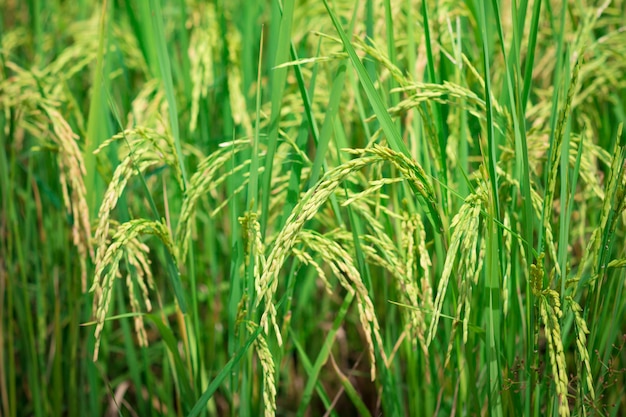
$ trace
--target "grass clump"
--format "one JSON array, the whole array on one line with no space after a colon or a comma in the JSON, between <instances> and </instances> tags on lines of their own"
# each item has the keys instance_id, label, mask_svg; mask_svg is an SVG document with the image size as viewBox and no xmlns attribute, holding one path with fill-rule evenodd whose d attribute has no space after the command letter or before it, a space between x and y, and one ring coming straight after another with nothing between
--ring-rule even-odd
<instances>
[{"instance_id":1,"label":"grass clump","mask_svg":"<svg viewBox=\"0 0 626 417\"><path fill-rule=\"evenodd\" d=\"M0 212L0 415L91 415L278 416L353 415L502 415L615 416L626 410L624 376L626 365L625 274L626 144L622 130L626 114L626 5L621 1L426 2L413 0L220 2L181 1L41 3L0 0Z\"/></svg>"}]
</instances>

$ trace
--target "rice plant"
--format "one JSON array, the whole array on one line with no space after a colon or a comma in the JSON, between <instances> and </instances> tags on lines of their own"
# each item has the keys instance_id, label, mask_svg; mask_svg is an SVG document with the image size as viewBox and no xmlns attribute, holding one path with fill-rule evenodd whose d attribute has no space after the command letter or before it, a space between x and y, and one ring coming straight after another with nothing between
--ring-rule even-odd
<instances>
[{"instance_id":1,"label":"rice plant","mask_svg":"<svg viewBox=\"0 0 626 417\"><path fill-rule=\"evenodd\" d=\"M291 0L256 2L180 0L43 2L0 0L0 188L0 416L432 416L436 415L617 416L626 413L626 213L626 3L622 1L545 1Z\"/></svg>"}]
</instances>

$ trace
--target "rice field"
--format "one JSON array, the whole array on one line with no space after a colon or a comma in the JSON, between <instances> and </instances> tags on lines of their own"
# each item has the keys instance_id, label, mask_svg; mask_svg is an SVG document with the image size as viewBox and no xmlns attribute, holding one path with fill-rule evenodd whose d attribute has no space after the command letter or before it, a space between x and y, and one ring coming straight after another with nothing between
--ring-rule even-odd
<instances>
[{"instance_id":1,"label":"rice field","mask_svg":"<svg viewBox=\"0 0 626 417\"><path fill-rule=\"evenodd\" d=\"M626 416L626 135L626 1L491 0L237 1L163 0L0 1L0 416L312 416Z\"/></svg>"}]
</instances>

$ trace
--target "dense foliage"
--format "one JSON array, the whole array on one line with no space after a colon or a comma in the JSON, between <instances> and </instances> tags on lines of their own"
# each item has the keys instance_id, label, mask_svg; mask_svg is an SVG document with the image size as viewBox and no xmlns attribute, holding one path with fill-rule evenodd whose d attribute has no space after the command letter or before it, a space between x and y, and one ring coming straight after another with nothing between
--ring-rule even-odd
<instances>
[{"instance_id":1,"label":"dense foliage","mask_svg":"<svg viewBox=\"0 0 626 417\"><path fill-rule=\"evenodd\" d=\"M305 415L422 416L443 415L614 416L626 413L626 213L626 21L626 1L457 0L271 1L122 0L80 1L0 0L0 414L6 416L210 416Z\"/></svg>"}]
</instances>

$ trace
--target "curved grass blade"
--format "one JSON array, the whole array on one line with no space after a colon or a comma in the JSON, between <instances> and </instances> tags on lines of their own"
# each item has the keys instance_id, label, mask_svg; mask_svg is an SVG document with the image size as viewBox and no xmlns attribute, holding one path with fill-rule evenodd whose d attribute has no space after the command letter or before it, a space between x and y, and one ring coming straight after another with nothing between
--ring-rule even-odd
<instances>
[{"instance_id":1,"label":"curved grass blade","mask_svg":"<svg viewBox=\"0 0 626 417\"><path fill-rule=\"evenodd\" d=\"M259 326L249 337L239 350L235 356L233 356L223 368L196 402L194 406L187 416L188 417L195 417L201 414L207 403L212 396L226 377L229 376L232 369L241 359L250 347L262 330L262 327Z\"/></svg>"},{"instance_id":2,"label":"curved grass blade","mask_svg":"<svg viewBox=\"0 0 626 417\"><path fill-rule=\"evenodd\" d=\"M160 317L154 314L146 314L145 317L152 322L157 328L169 352L174 363L175 373L177 377L177 385L179 386L183 404L190 404L193 398L192 393L193 392L190 383L191 380L186 367L179 354L178 343L176 338L169 327L167 327Z\"/></svg>"},{"instance_id":3,"label":"curved grass blade","mask_svg":"<svg viewBox=\"0 0 626 417\"><path fill-rule=\"evenodd\" d=\"M322 367L326 362L330 354L330 350L333 344L335 337L340 326L343 322L354 297L354 293L348 293L341 306L333 323L332 328L327 335L326 339L309 375L309 378L304 390L297 414L299 417L304 416L306 409L311 399L313 391L318 381L318 377Z\"/></svg>"}]
</instances>

